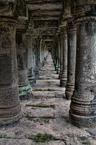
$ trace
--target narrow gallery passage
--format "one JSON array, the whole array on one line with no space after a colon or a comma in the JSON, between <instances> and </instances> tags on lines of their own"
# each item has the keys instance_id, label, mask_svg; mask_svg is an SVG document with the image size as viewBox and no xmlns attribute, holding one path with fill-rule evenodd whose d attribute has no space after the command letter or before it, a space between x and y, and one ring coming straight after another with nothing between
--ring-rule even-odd
<instances>
[{"instance_id":1,"label":"narrow gallery passage","mask_svg":"<svg viewBox=\"0 0 96 145\"><path fill-rule=\"evenodd\" d=\"M0 145L85 145L96 145L96 0L0 0Z\"/></svg>"},{"instance_id":2,"label":"narrow gallery passage","mask_svg":"<svg viewBox=\"0 0 96 145\"><path fill-rule=\"evenodd\" d=\"M39 77L36 84L34 86L32 92L32 98L31 98L27 100L22 100L21 103L22 113L23 115L19 122L14 124L3 127L0 128L0 145L52 145L80 145L87 144L94 145L95 141L90 134L90 131L94 132L92 131L94 130L81 129L74 126L70 123L69 116L70 100L66 100L64 93L65 93L65 89L64 87L60 87L60 83L59 76L55 70L55 69L52 58L50 53L48 53L48 54L45 61L44 60L44 65L41 69L40 72Z\"/></svg>"}]
</instances>

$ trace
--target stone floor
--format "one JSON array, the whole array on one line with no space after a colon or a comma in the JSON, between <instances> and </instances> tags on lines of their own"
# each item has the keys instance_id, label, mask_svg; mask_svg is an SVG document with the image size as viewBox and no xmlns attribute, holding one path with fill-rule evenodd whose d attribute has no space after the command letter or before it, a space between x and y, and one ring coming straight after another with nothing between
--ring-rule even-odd
<instances>
[{"instance_id":1,"label":"stone floor","mask_svg":"<svg viewBox=\"0 0 96 145\"><path fill-rule=\"evenodd\" d=\"M65 89L59 87L59 81L58 76L55 71L54 68L52 61L51 56L49 55L45 66L41 69L40 73L40 77L33 89L33 98L29 100L23 101L21 102L22 110L22 119L18 123L3 127L0 128L0 145L96 145L96 128L78 128L74 126L70 123L69 117L69 113L70 101L66 100L66 98L64 98L64 95Z\"/></svg>"}]
</instances>

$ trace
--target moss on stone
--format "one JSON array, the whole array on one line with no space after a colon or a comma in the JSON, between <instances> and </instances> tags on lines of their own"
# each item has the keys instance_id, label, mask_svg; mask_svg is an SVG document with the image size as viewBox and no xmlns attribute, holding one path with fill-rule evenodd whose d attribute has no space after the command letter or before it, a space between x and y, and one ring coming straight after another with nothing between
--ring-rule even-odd
<instances>
[{"instance_id":1,"label":"moss on stone","mask_svg":"<svg viewBox=\"0 0 96 145\"><path fill-rule=\"evenodd\" d=\"M25 85L27 86L19 87L19 96L26 96L29 92L29 95L32 91L32 87L29 85Z\"/></svg>"},{"instance_id":2,"label":"moss on stone","mask_svg":"<svg viewBox=\"0 0 96 145\"><path fill-rule=\"evenodd\" d=\"M28 113L25 117L29 120L32 121L34 119L45 119L49 120L50 119L54 119L54 117L50 116L46 117L48 116L44 116L38 117L30 116Z\"/></svg>"},{"instance_id":3,"label":"moss on stone","mask_svg":"<svg viewBox=\"0 0 96 145\"><path fill-rule=\"evenodd\" d=\"M7 134L0 134L0 138L7 138Z\"/></svg>"},{"instance_id":4,"label":"moss on stone","mask_svg":"<svg viewBox=\"0 0 96 145\"><path fill-rule=\"evenodd\" d=\"M54 110L55 106L54 104L52 105L48 104L50 105L44 104L35 104L37 105L31 104L26 104L26 107L32 107L45 108L53 108Z\"/></svg>"},{"instance_id":5,"label":"moss on stone","mask_svg":"<svg viewBox=\"0 0 96 145\"><path fill-rule=\"evenodd\" d=\"M34 135L33 141L34 139L34 142L42 142L43 143L48 142L52 140L55 140L55 137L54 137L50 134L45 133L45 134L38 133L35 137Z\"/></svg>"}]
</instances>

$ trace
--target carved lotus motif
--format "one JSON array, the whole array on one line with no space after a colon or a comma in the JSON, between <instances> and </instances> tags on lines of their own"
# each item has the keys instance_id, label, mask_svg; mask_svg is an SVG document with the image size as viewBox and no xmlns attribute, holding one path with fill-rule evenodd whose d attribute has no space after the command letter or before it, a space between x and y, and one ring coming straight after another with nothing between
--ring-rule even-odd
<instances>
[{"instance_id":1,"label":"carved lotus motif","mask_svg":"<svg viewBox=\"0 0 96 145\"><path fill-rule=\"evenodd\" d=\"M6 0L1 0L0 3L0 15L3 16L1 15L6 16L13 16L14 12L14 8L15 10L14 6L15 2L14 0L10 0L4 1Z\"/></svg>"}]
</instances>

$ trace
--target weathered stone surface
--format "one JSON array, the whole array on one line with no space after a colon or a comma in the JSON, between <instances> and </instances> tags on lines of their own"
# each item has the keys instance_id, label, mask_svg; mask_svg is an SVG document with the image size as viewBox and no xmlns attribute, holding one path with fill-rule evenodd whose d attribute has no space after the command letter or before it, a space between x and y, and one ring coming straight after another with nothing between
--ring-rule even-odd
<instances>
[{"instance_id":1,"label":"weathered stone surface","mask_svg":"<svg viewBox=\"0 0 96 145\"><path fill-rule=\"evenodd\" d=\"M32 143L32 141L27 139L23 139L17 140L19 139L0 139L0 145L14 145L12 144L17 145L34 145L36 144Z\"/></svg>"},{"instance_id":2,"label":"weathered stone surface","mask_svg":"<svg viewBox=\"0 0 96 145\"><path fill-rule=\"evenodd\" d=\"M16 21L10 18L0 18L0 125L10 123L16 121L20 118L20 104L18 96L18 85L17 66L16 50L15 41L16 28L15 27Z\"/></svg>"},{"instance_id":3,"label":"weathered stone surface","mask_svg":"<svg viewBox=\"0 0 96 145\"><path fill-rule=\"evenodd\" d=\"M85 144L90 145L96 145L95 135L96 133L95 129L91 128L88 130L85 128L81 129L76 127L71 124L71 120L75 125L82 126L87 126L94 125L96 121L96 113L95 82L96 76L95 72L96 54L95 46L96 28L96 22L95 18L96 14L96 0L63 0L16 0L1 0L0 3L0 73L0 125L12 123L18 121L20 117L20 105L18 95L18 86L17 65L16 54L15 41L21 45L19 52L21 51L19 60L22 63L18 63L21 68L19 71L19 96L26 96L26 100L21 101L22 111L22 116L21 120L17 123L5 126L0 126L0 144L3 145L64 145L81 145ZM75 91L73 95L74 87L74 76L75 74L73 69L75 69L73 65L75 59L73 60L75 54L71 54L74 52L73 47L75 46L70 47L71 49L69 66L70 70L68 78L67 87L67 98L70 98L73 94L71 105L70 114L70 119L69 116L70 101L65 99L65 89L67 77L67 34L64 28L69 17L71 17L71 11L74 16L77 23L77 34L78 38L77 45L77 59L76 80ZM21 35L26 32L26 36L24 35L23 39L19 36L15 37L15 25L19 25L16 27ZM74 41L71 39L75 39L76 35L70 32L69 38L71 41L70 45L75 45ZM58 28L59 24L63 32L60 39L56 38L61 34ZM30 33L32 37L28 38L28 42L25 41L25 37L28 36ZM34 81L33 93L31 87L28 82L33 85ZM34 96L29 98L31 100L27 100L30 93ZM49 54L47 50L51 51L51 55ZM24 45L21 44L24 39ZM18 18L18 22L14 21ZM60 76L58 76L58 72L60 72ZM59 87L61 83L62 88ZM79 19L77 20L78 15Z\"/></svg>"},{"instance_id":4,"label":"weathered stone surface","mask_svg":"<svg viewBox=\"0 0 96 145\"><path fill-rule=\"evenodd\" d=\"M71 120L75 125L80 126L88 126L95 125L96 123L96 98L95 100L96 86L95 80L96 76L95 66L96 60L96 51L95 47L96 41L95 39L96 35L96 24L95 19L92 19L89 17L85 19L81 18L81 22L78 23L77 28L77 55L76 60L77 58L76 65L76 73L75 90L72 99L70 112L70 116Z\"/></svg>"},{"instance_id":5,"label":"weathered stone surface","mask_svg":"<svg viewBox=\"0 0 96 145\"><path fill-rule=\"evenodd\" d=\"M20 99L24 99L25 98L26 99L31 97L32 95L32 88L28 80L28 73L26 72L29 72L25 69L23 70L19 70L19 76L18 74L19 78L19 95Z\"/></svg>"},{"instance_id":6,"label":"weathered stone surface","mask_svg":"<svg viewBox=\"0 0 96 145\"><path fill-rule=\"evenodd\" d=\"M23 99L27 99L31 97L32 95L32 88L29 82L28 77L28 72L27 61L27 57L25 57L27 53L26 50L24 43L23 36L23 34L17 31L17 55L18 69L19 84L19 96L21 100Z\"/></svg>"},{"instance_id":7,"label":"weathered stone surface","mask_svg":"<svg viewBox=\"0 0 96 145\"><path fill-rule=\"evenodd\" d=\"M69 118L69 113L70 101L67 100L63 98L47 97L46 99L46 96L42 98L41 95L43 93L42 89L40 94L40 91L34 92L34 90L33 89L34 98L27 100L21 102L23 116L19 123L8 126L1 127L0 130L0 145L9 145L13 144L20 145L24 144L25 145L81 145L85 144L90 145L95 145L96 143L95 139L93 137L86 128L82 129L76 127L71 124ZM45 69L47 66L47 73L49 74L51 73L50 68L47 63L47 65L44 66ZM37 93L36 96L38 93L39 98L35 98L35 93ZM57 80L56 83L58 82L58 89L59 87L59 82ZM56 93L57 95L58 91L56 92L52 92L53 94ZM32 114L30 116L29 112L31 112L32 110ZM52 115L50 118L49 114ZM47 137L44 139L45 135ZM61 89L59 92L60 93L61 93ZM51 63L49 60L49 59L47 60ZM53 63L52 66L50 67L53 67ZM49 90L47 93L50 92ZM54 118L53 115L53 113L54 114ZM48 137L49 135L50 139Z\"/></svg>"},{"instance_id":8,"label":"weathered stone surface","mask_svg":"<svg viewBox=\"0 0 96 145\"><path fill-rule=\"evenodd\" d=\"M68 31L67 29L68 33L68 68L67 66L68 72L67 70L68 74L67 72L67 79L66 92L65 95L66 93L66 97L67 99L71 99L71 98L73 94L75 82L75 73L76 59L76 29L74 25L71 23L73 23L73 19L69 21L68 26Z\"/></svg>"},{"instance_id":9,"label":"weathered stone surface","mask_svg":"<svg viewBox=\"0 0 96 145\"><path fill-rule=\"evenodd\" d=\"M44 118L42 117L47 118L54 118L55 114L53 113L55 113L53 109L49 108L46 108L44 105L44 108L36 107L38 108L33 107L29 107L29 109L27 109L26 116L31 117L29 118L34 118L32 117L37 118L37 117Z\"/></svg>"},{"instance_id":10,"label":"weathered stone surface","mask_svg":"<svg viewBox=\"0 0 96 145\"><path fill-rule=\"evenodd\" d=\"M63 35L61 39L62 39L61 48L62 46L61 51L61 66L60 70L61 68L60 79L60 86L65 87L66 86L67 78L67 30L65 25L63 28L62 26L63 31L62 29L63 33L62 31Z\"/></svg>"}]
</instances>

